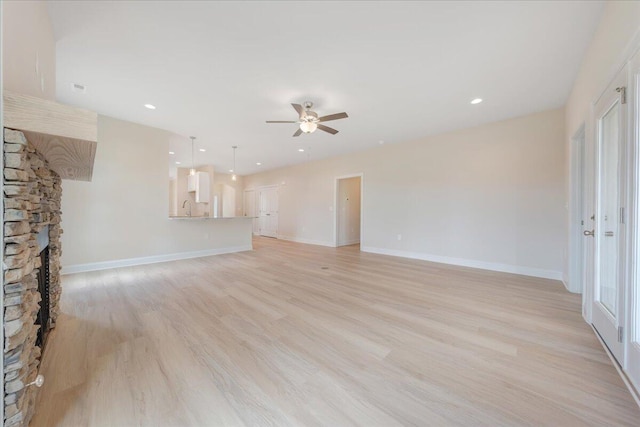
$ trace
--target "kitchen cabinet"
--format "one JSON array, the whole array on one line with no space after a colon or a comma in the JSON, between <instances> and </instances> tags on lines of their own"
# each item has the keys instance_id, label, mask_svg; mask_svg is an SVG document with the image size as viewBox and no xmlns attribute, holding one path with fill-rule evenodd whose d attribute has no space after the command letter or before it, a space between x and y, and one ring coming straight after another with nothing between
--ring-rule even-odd
<instances>
[{"instance_id":1,"label":"kitchen cabinet","mask_svg":"<svg viewBox=\"0 0 640 427\"><path fill-rule=\"evenodd\" d=\"M209 173L205 172L197 172L193 175L188 175L188 192L195 192L195 203L210 203L210 180Z\"/></svg>"}]
</instances>

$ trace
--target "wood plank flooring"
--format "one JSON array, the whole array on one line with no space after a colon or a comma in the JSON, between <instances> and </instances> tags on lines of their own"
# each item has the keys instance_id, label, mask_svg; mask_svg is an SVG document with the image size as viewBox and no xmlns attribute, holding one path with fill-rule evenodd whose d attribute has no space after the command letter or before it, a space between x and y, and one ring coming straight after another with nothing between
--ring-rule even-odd
<instances>
[{"instance_id":1,"label":"wood plank flooring","mask_svg":"<svg viewBox=\"0 0 640 427\"><path fill-rule=\"evenodd\" d=\"M449 426L519 426L640 425L640 411L588 325L581 318L580 296L568 293L560 282L364 253L355 246L336 249L258 238L252 252L63 276L63 313L49 339L41 369L46 378L31 426Z\"/></svg>"}]
</instances>

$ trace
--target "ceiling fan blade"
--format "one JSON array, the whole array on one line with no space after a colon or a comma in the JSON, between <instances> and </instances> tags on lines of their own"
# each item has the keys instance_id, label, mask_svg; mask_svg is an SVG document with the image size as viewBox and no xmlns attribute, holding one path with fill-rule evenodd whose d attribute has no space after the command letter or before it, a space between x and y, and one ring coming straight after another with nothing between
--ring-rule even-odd
<instances>
[{"instance_id":1,"label":"ceiling fan blade","mask_svg":"<svg viewBox=\"0 0 640 427\"><path fill-rule=\"evenodd\" d=\"M325 116L319 118L318 120L319 122L323 122L341 119L345 118L349 118L346 112L340 112L342 113L338 113Z\"/></svg>"},{"instance_id":2,"label":"ceiling fan blade","mask_svg":"<svg viewBox=\"0 0 640 427\"><path fill-rule=\"evenodd\" d=\"M297 123L297 121L266 121L266 123Z\"/></svg>"},{"instance_id":3,"label":"ceiling fan blade","mask_svg":"<svg viewBox=\"0 0 640 427\"><path fill-rule=\"evenodd\" d=\"M319 129L329 133L333 135L337 134L339 131L330 127L320 124L317 125L318 129Z\"/></svg>"},{"instance_id":4,"label":"ceiling fan blade","mask_svg":"<svg viewBox=\"0 0 640 427\"><path fill-rule=\"evenodd\" d=\"M298 129L293 135L293 137L297 137L302 134L302 130L300 129Z\"/></svg>"},{"instance_id":5,"label":"ceiling fan blade","mask_svg":"<svg viewBox=\"0 0 640 427\"><path fill-rule=\"evenodd\" d=\"M296 110L300 118L304 117L306 114L305 115L305 110L303 106L299 104L294 104L292 103L293 108Z\"/></svg>"}]
</instances>

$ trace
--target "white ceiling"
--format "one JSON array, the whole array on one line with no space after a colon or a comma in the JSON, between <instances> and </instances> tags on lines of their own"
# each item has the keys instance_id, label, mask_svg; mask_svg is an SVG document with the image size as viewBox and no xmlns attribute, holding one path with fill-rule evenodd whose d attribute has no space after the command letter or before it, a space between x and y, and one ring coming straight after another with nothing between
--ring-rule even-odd
<instances>
[{"instance_id":1,"label":"white ceiling","mask_svg":"<svg viewBox=\"0 0 640 427\"><path fill-rule=\"evenodd\" d=\"M62 102L95 110L99 113L168 130L184 136L172 143L170 165L177 160L187 167L191 164L189 135L197 135L197 147L207 149L206 153L196 151L196 164L213 164L217 170L228 170L232 164L232 145L238 145L236 172L245 174L377 146L381 142L396 143L561 106L565 101L603 9L602 1L509 2L138 2L53 2L47 3L57 39L57 98ZM347 111L349 119L327 123L340 131L335 137L320 131L293 139L295 124L264 124L265 120L296 120L296 115L290 103L301 103L312 100L319 115ZM71 91L71 83L85 84L88 92L83 95ZM469 101L478 96L486 101L472 106ZM154 112L143 107L148 102L158 107Z\"/></svg>"}]
</instances>

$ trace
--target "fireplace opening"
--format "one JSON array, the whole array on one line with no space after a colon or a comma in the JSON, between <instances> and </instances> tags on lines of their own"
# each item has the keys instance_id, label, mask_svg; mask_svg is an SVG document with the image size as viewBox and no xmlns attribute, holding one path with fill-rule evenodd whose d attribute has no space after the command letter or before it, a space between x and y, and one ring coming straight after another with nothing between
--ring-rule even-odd
<instances>
[{"instance_id":1,"label":"fireplace opening","mask_svg":"<svg viewBox=\"0 0 640 427\"><path fill-rule=\"evenodd\" d=\"M42 351L50 328L49 305L49 288L50 284L49 269L49 249L47 246L40 254L41 265L37 273L38 281L38 290L41 296L40 308L36 320L36 325L40 326L37 336L36 345L40 347Z\"/></svg>"},{"instance_id":2,"label":"fireplace opening","mask_svg":"<svg viewBox=\"0 0 640 427\"><path fill-rule=\"evenodd\" d=\"M42 248L39 254L40 261L40 266L37 272L38 290L41 297L40 306L35 323L39 326L35 345L40 347L43 352L50 326L50 273L49 250L49 240L48 236L49 228L47 225L37 236L38 243L38 247Z\"/></svg>"}]
</instances>

